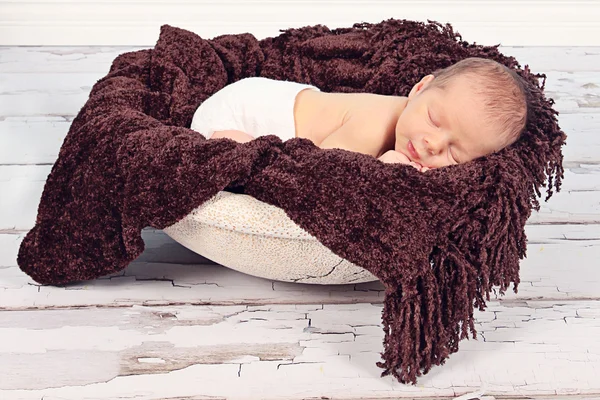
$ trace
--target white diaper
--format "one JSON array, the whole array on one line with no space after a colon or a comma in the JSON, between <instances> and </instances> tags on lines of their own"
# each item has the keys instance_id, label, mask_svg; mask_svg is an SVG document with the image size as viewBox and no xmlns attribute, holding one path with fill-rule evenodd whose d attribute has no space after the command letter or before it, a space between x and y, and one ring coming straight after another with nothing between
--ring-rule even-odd
<instances>
[{"instance_id":1,"label":"white diaper","mask_svg":"<svg viewBox=\"0 0 600 400\"><path fill-rule=\"evenodd\" d=\"M289 81L276 80L262 77L248 77L240 80L226 86L205 100L195 111L190 128L201 133L208 139L215 131L232 129L243 131L255 137L272 134L280 137L282 142L295 137L294 115L293 110L297 94L304 89L320 90L316 86Z\"/></svg>"}]
</instances>

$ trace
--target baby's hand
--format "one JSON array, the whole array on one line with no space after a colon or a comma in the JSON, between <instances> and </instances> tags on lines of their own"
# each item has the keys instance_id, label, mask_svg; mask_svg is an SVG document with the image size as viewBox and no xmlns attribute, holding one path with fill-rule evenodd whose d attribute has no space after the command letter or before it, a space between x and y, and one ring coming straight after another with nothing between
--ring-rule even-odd
<instances>
[{"instance_id":1,"label":"baby's hand","mask_svg":"<svg viewBox=\"0 0 600 400\"><path fill-rule=\"evenodd\" d=\"M422 172L429 170L429 168L425 167L418 163L410 161L408 157L402 153L398 152L394 150L389 150L378 158L381 161L385 163L399 163L406 164L410 165L414 167L418 170Z\"/></svg>"}]
</instances>

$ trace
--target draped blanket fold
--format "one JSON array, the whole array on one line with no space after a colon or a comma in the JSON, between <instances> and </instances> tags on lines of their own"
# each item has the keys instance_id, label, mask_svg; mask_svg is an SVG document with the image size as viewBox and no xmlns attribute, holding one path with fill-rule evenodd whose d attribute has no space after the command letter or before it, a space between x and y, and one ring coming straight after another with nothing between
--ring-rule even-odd
<instances>
[{"instance_id":1,"label":"draped blanket fold","mask_svg":"<svg viewBox=\"0 0 600 400\"><path fill-rule=\"evenodd\" d=\"M373 273L386 286L382 318L384 331L382 377L391 374L403 383L416 383L416 377L443 363L470 331L476 339L473 316L474 306L483 311L493 286L499 286L502 295L512 281L516 294L519 281L519 262L526 254L525 222L533 209L539 210L540 187L547 185L548 200L554 187L558 192L563 175L561 147L567 138L558 126L552 100L546 100L538 79L545 76L522 69L515 59L503 55L494 47L466 43L449 25L390 19L375 24L358 23L349 28L330 29L323 25L283 30L279 36L258 40L251 34L227 34L207 40L190 31L163 24L155 47L120 54L113 62L107 75L94 85L88 99L72 123L44 187L35 224L22 241L17 260L21 269L39 283L56 285L96 278L122 270L145 250L140 231L147 226L161 229L172 225L222 190L242 192L284 210L290 219L339 256ZM519 141L499 152L467 163L421 172L405 164L385 164L371 156L339 149L320 149L307 139L297 138L283 142L275 135L263 136L244 144L228 139L208 140L189 128L194 111L205 99L226 85L251 75L312 84L327 92L368 92L389 95L405 95L422 76L471 56L491 58L515 70L526 80L531 92L532 105L526 131Z\"/></svg>"}]
</instances>

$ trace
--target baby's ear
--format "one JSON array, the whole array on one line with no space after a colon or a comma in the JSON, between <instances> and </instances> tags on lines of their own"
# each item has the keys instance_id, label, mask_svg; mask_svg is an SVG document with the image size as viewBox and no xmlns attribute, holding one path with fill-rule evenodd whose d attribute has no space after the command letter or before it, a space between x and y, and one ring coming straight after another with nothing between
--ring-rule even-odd
<instances>
[{"instance_id":1,"label":"baby's ear","mask_svg":"<svg viewBox=\"0 0 600 400\"><path fill-rule=\"evenodd\" d=\"M418 83L414 85L409 94L408 97L410 99L416 94L423 91L433 80L434 79L434 75L430 74L421 79Z\"/></svg>"}]
</instances>

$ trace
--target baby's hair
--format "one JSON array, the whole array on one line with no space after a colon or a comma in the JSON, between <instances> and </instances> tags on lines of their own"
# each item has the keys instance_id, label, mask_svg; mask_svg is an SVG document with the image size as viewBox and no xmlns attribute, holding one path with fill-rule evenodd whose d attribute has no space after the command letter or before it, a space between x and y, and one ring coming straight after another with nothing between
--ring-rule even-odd
<instances>
[{"instance_id":1,"label":"baby's hair","mask_svg":"<svg viewBox=\"0 0 600 400\"><path fill-rule=\"evenodd\" d=\"M476 82L474 89L476 94L481 95L483 103L487 112L488 121L499 128L508 145L518 140L525 128L527 122L529 110L529 96L527 87L520 76L513 70L491 59L471 57L462 60L450 66L433 72L435 78L428 87L445 89L451 83L455 77L471 73Z\"/></svg>"}]
</instances>

